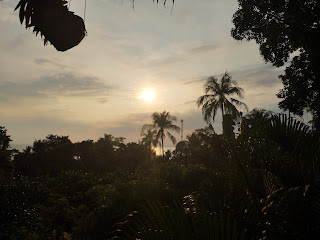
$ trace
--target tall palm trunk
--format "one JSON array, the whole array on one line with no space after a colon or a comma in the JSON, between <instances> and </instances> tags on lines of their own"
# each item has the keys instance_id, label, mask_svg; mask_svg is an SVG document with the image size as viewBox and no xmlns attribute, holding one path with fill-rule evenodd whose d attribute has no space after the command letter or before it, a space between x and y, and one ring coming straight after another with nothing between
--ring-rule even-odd
<instances>
[{"instance_id":1,"label":"tall palm trunk","mask_svg":"<svg viewBox=\"0 0 320 240\"><path fill-rule=\"evenodd\" d=\"M162 149L162 154L164 158L164 150L163 139L163 135L161 141L163 142L161 143Z\"/></svg>"},{"instance_id":2,"label":"tall palm trunk","mask_svg":"<svg viewBox=\"0 0 320 240\"><path fill-rule=\"evenodd\" d=\"M224 129L223 130L224 126L224 107L222 102L221 106L222 118L222 133Z\"/></svg>"}]
</instances>

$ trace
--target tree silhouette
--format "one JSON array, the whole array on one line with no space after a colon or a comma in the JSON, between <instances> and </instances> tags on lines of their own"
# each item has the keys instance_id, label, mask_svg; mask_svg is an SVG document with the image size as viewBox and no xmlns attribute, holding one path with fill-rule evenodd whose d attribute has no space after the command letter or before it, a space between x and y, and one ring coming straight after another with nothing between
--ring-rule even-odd
<instances>
[{"instance_id":1,"label":"tree silhouette","mask_svg":"<svg viewBox=\"0 0 320 240\"><path fill-rule=\"evenodd\" d=\"M140 134L142 138L141 142L142 144L147 146L150 150L152 146L156 146L157 144L156 137L157 131L151 126L146 125L142 127L141 134Z\"/></svg>"},{"instance_id":2,"label":"tree silhouette","mask_svg":"<svg viewBox=\"0 0 320 240\"><path fill-rule=\"evenodd\" d=\"M83 19L70 11L67 6L67 1L61 0L20 0L15 9L15 10L19 9L19 16L21 25L25 20L25 25L26 29L33 27L33 31L37 36L39 32L44 38L44 46L49 42L59 51L65 51L79 44L86 35L86 31Z\"/></svg>"},{"instance_id":3,"label":"tree silhouette","mask_svg":"<svg viewBox=\"0 0 320 240\"><path fill-rule=\"evenodd\" d=\"M247 114L243 117L242 117L240 125L241 129L241 131L245 131L249 129L254 129L252 128L256 127L265 121L269 119L273 116L274 113L272 111L268 111L265 109L261 109L255 108Z\"/></svg>"},{"instance_id":4,"label":"tree silhouette","mask_svg":"<svg viewBox=\"0 0 320 240\"><path fill-rule=\"evenodd\" d=\"M19 10L19 18L22 25L24 21L26 29L33 27L33 31L37 36L39 32L44 38L44 46L49 42L59 51L66 51L74 47L80 43L87 34L84 21L82 18L69 11L68 1L62 0L20 0L15 9L15 10ZM166 6L167 0L163 0L163 5ZM133 9L135 1L131 0ZM172 9L174 4L174 0L172 0ZM156 0L157 5L160 0Z\"/></svg>"},{"instance_id":5,"label":"tree silhouette","mask_svg":"<svg viewBox=\"0 0 320 240\"><path fill-rule=\"evenodd\" d=\"M9 150L10 146L11 139L10 136L7 135L7 131L4 126L0 126L0 170L9 171L12 169L12 164L10 160L12 154L12 150Z\"/></svg>"},{"instance_id":6,"label":"tree silhouette","mask_svg":"<svg viewBox=\"0 0 320 240\"><path fill-rule=\"evenodd\" d=\"M232 98L228 99L227 96L235 94L240 97L244 96L243 95L243 89L237 86L237 82L233 80L230 75L226 72L221 79L220 83L218 83L218 79L213 76L209 76L204 86L205 95L201 96L197 99L197 103L198 107L202 106L202 113L205 121L209 124L213 123L215 119L218 109L221 109L222 117L222 124L224 123L223 119L226 114L231 114L232 118L237 118L240 114L236 106L240 106L244 107L247 112L248 108L247 105L240 101L236 99Z\"/></svg>"},{"instance_id":7,"label":"tree silhouette","mask_svg":"<svg viewBox=\"0 0 320 240\"><path fill-rule=\"evenodd\" d=\"M152 119L153 123L151 124L147 124L143 126L143 129L153 128L157 132L155 137L155 141L160 144L162 150L162 154L164 157L164 147L163 142L166 136L166 134L174 145L176 142L176 138L167 130L173 130L179 133L180 129L180 128L172 123L178 119L174 116L173 116L168 112L165 111L161 113L156 112L152 114Z\"/></svg>"},{"instance_id":8,"label":"tree silhouette","mask_svg":"<svg viewBox=\"0 0 320 240\"><path fill-rule=\"evenodd\" d=\"M296 55L291 62L291 64L286 67L285 74L280 76L283 83L284 87L278 94L278 98L282 98L279 107L285 110L289 110L295 114L302 116L304 108L310 108L315 113L316 119L319 119L320 111L320 86L319 82L320 74L320 30L319 25L320 17L319 13L320 9L320 1L310 1L301 0L287 1L274 1L238 0L239 7L233 16L234 27L230 34L237 40L255 40L260 48L260 53L266 62L271 62L274 66L278 67L282 66L290 60L290 55L294 53Z\"/></svg>"}]
</instances>

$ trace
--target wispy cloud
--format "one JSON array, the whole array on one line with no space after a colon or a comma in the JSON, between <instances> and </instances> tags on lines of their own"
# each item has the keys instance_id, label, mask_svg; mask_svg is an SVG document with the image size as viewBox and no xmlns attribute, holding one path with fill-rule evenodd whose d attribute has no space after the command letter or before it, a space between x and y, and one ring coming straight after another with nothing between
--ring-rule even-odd
<instances>
[{"instance_id":1,"label":"wispy cloud","mask_svg":"<svg viewBox=\"0 0 320 240\"><path fill-rule=\"evenodd\" d=\"M73 97L97 97L103 95L108 95L113 88L112 86L109 86L103 83L93 76L79 76L72 73L61 73L48 76L44 76L37 80L25 83L17 82L11 82L7 81L0 84L0 96L4 97L7 96L13 99L25 97L35 98L40 97L54 97L58 96Z\"/></svg>"},{"instance_id":2,"label":"wispy cloud","mask_svg":"<svg viewBox=\"0 0 320 240\"><path fill-rule=\"evenodd\" d=\"M212 51L214 51L220 48L219 47L218 45L202 45L204 46L195 47L189 50L188 53L193 54L197 54L208 53Z\"/></svg>"},{"instance_id":3,"label":"wispy cloud","mask_svg":"<svg viewBox=\"0 0 320 240\"><path fill-rule=\"evenodd\" d=\"M246 69L239 71L234 72L234 80L236 80L241 79L241 83L245 84L251 87L258 87L260 88L265 87L269 88L281 85L281 80L277 77L283 72L283 68L277 68L273 66L270 64L261 64L257 65L254 65L250 66Z\"/></svg>"},{"instance_id":4,"label":"wispy cloud","mask_svg":"<svg viewBox=\"0 0 320 240\"><path fill-rule=\"evenodd\" d=\"M184 79L184 83L182 84L187 85L188 85L196 83L198 84L199 83L204 83L204 82L208 76L202 76L200 77L190 78L190 79L186 81Z\"/></svg>"},{"instance_id":5,"label":"wispy cloud","mask_svg":"<svg viewBox=\"0 0 320 240\"><path fill-rule=\"evenodd\" d=\"M104 104L108 102L108 99L106 98L101 98L97 99L97 102L101 104Z\"/></svg>"},{"instance_id":6,"label":"wispy cloud","mask_svg":"<svg viewBox=\"0 0 320 240\"><path fill-rule=\"evenodd\" d=\"M197 103L196 102L195 100L191 101L188 101L184 103L184 105L193 104Z\"/></svg>"}]
</instances>

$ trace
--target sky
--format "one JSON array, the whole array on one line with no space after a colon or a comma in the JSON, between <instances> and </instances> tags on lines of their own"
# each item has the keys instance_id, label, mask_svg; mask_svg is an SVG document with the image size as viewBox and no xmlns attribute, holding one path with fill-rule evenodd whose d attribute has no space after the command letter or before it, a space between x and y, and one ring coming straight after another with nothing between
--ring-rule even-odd
<instances>
[{"instance_id":1,"label":"sky","mask_svg":"<svg viewBox=\"0 0 320 240\"><path fill-rule=\"evenodd\" d=\"M88 34L79 45L65 52L59 52L50 44L44 47L42 39L20 25L18 13L13 11L19 0L2 0L0 4L0 126L5 126L14 144L31 144L38 139L43 139L49 134L68 135L73 142L91 139L96 140L106 134L125 137L127 142L140 140L140 129L144 124L151 123L151 113L168 111L179 119L176 123L180 127L180 120L184 119L184 138L194 130L206 126L199 108L196 104L196 99L203 94L203 87L206 77L213 76L219 77L227 71L245 92L242 101L248 105L249 109L258 108L279 111L277 106L279 99L275 96L283 86L277 76L283 73L283 68L277 68L265 63L255 42L237 41L231 38L232 16L237 9L237 0L176 0L173 8L170 0L166 6L154 4L152 0L135 0L134 10L130 0L86 0L85 24ZM73 0L70 5L70 10L84 19L85 0ZM151 102L145 101L140 97L145 90L154 91L155 97ZM221 115L218 114L213 125L217 133L221 132ZM169 142L165 142L166 147L173 146ZM180 141L180 133L174 134Z\"/></svg>"}]
</instances>

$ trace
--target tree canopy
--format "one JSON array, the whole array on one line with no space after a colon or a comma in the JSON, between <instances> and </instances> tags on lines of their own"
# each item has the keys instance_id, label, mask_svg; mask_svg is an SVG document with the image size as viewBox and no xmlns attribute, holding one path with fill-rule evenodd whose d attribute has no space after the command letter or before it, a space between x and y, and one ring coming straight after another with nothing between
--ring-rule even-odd
<instances>
[{"instance_id":1,"label":"tree canopy","mask_svg":"<svg viewBox=\"0 0 320 240\"><path fill-rule=\"evenodd\" d=\"M150 128L150 127L156 130L155 141L155 143L159 143L161 146L162 150L162 154L164 157L164 140L167 135L173 144L177 143L176 142L176 138L168 131L171 130L178 132L181 131L179 127L172 123L178 119L174 116L173 116L168 112L164 111L161 113L156 112L152 114L152 124L146 124L143 126L143 130Z\"/></svg>"},{"instance_id":2,"label":"tree canopy","mask_svg":"<svg viewBox=\"0 0 320 240\"><path fill-rule=\"evenodd\" d=\"M305 108L310 108L317 117L320 113L320 85L319 81L320 71L320 32L319 28L320 20L320 2L317 0L270 0L266 1L246 0L238 0L239 7L233 17L234 28L232 29L231 34L236 40L255 40L260 46L260 52L266 62L270 62L275 66L280 67L287 63L292 55L295 55L291 63L286 69L284 75L279 76L283 83L284 87L277 96L283 100L279 103L280 109L289 110L295 114L302 115Z\"/></svg>"},{"instance_id":3,"label":"tree canopy","mask_svg":"<svg viewBox=\"0 0 320 240\"><path fill-rule=\"evenodd\" d=\"M226 129L232 126L232 120L240 116L240 113L236 107L237 106L243 107L248 111L247 105L240 101L236 99L228 96L232 95L236 95L243 98L243 89L237 85L236 81L232 80L231 76L226 72L222 77L219 84L217 77L211 76L209 77L204 85L205 95L200 96L197 100L198 107L202 106L202 111L204 119L209 125L214 122L216 115L218 110L221 109L223 130L225 132L231 132ZM231 124L224 124L228 122Z\"/></svg>"},{"instance_id":4,"label":"tree canopy","mask_svg":"<svg viewBox=\"0 0 320 240\"><path fill-rule=\"evenodd\" d=\"M7 131L4 126L0 126L0 173L2 169L6 171L12 167L10 160L12 152L12 150L9 150L10 146L10 142L12 141L9 135L7 135Z\"/></svg>"}]
</instances>

